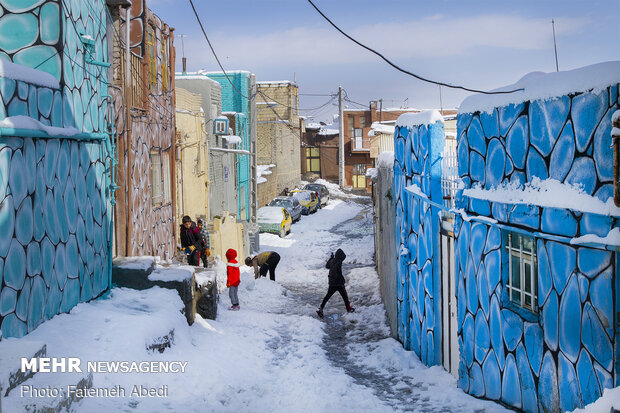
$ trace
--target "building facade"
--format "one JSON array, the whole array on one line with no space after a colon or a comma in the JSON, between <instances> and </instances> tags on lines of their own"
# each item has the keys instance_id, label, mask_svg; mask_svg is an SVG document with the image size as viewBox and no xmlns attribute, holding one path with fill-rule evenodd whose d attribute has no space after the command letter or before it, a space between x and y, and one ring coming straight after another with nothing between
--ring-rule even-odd
<instances>
[{"instance_id":1,"label":"building facade","mask_svg":"<svg viewBox=\"0 0 620 413\"><path fill-rule=\"evenodd\" d=\"M228 144L222 136L214 134L214 122L216 118L220 117L222 108L221 99L221 85L203 74L195 73L177 73L175 82L177 86L201 96L205 122L205 131L208 140L209 156L209 188L208 193L209 213L208 220L212 221L216 216L222 216L223 210L236 215L238 203L237 181L235 176L237 157L234 152L228 152Z\"/></svg>"},{"instance_id":2,"label":"building facade","mask_svg":"<svg viewBox=\"0 0 620 413\"><path fill-rule=\"evenodd\" d=\"M267 178L273 185L258 185L259 199L271 199L276 196L285 188L294 188L299 185L301 177L300 154L300 126L298 108L298 87L295 83L288 81L272 81L268 82L257 82L257 165L276 165L270 168L271 173Z\"/></svg>"},{"instance_id":3,"label":"building facade","mask_svg":"<svg viewBox=\"0 0 620 413\"><path fill-rule=\"evenodd\" d=\"M339 176L339 133L338 126L331 125L326 126L316 123L307 123L302 119L300 126L302 141L300 153L301 165L301 174L304 180L313 180L319 178L330 181L338 182Z\"/></svg>"},{"instance_id":4,"label":"building facade","mask_svg":"<svg viewBox=\"0 0 620 413\"><path fill-rule=\"evenodd\" d=\"M177 86L176 91L176 116L178 156L176 160L176 177L177 197L176 202L177 208L175 212L176 222L182 222L183 215L188 215L194 220L201 218L208 221L209 213L209 151L208 140L205 130L205 119L201 95L192 93Z\"/></svg>"},{"instance_id":5,"label":"building facade","mask_svg":"<svg viewBox=\"0 0 620 413\"><path fill-rule=\"evenodd\" d=\"M114 104L115 139L117 146L118 166L116 171L118 186L115 213L115 254L120 256L151 255L171 258L175 253L177 231L174 215L175 206L174 165L175 159L174 66L175 54L173 40L173 30L148 9L144 0L132 1L130 6L122 2L111 2L107 12L110 17L108 47L112 56L112 66L109 71L110 91Z\"/></svg>"},{"instance_id":6,"label":"building facade","mask_svg":"<svg viewBox=\"0 0 620 413\"><path fill-rule=\"evenodd\" d=\"M0 36L0 64L3 70L0 80L0 235L0 329L2 337L21 337L57 314L67 312L77 304L98 297L110 288L111 282L114 143L109 134L110 108L107 96L106 68L108 60L106 44L106 3L102 0L64 3L60 1L16 2L2 0L0 24L11 36Z\"/></svg>"},{"instance_id":7,"label":"building facade","mask_svg":"<svg viewBox=\"0 0 620 413\"><path fill-rule=\"evenodd\" d=\"M236 181L237 185L237 208L236 212L239 220L246 221L255 221L257 197L256 178L256 163L252 156L256 151L257 128L256 121L256 86L255 75L246 71L232 71L225 74L221 72L205 72L204 74L220 84L222 93L222 113L232 115L236 118L235 129L235 134L241 138L241 143L238 148L249 153L237 153Z\"/></svg>"}]
</instances>

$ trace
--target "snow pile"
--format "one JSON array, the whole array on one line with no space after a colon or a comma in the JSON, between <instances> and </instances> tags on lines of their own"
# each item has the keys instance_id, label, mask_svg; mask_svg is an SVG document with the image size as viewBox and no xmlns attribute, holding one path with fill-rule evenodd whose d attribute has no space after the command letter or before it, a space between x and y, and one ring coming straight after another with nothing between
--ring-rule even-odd
<instances>
[{"instance_id":1,"label":"snow pile","mask_svg":"<svg viewBox=\"0 0 620 413\"><path fill-rule=\"evenodd\" d=\"M426 194L422 192L421 188L416 184L412 184L412 185L405 187L405 191L406 190L422 198L427 199L428 199L428 196Z\"/></svg>"},{"instance_id":2,"label":"snow pile","mask_svg":"<svg viewBox=\"0 0 620 413\"><path fill-rule=\"evenodd\" d=\"M115 258L113 264L116 267L129 270L140 270L145 271L154 266L157 261L159 261L159 257L149 256L139 256L137 257L129 257Z\"/></svg>"},{"instance_id":3,"label":"snow pile","mask_svg":"<svg viewBox=\"0 0 620 413\"><path fill-rule=\"evenodd\" d=\"M459 114L472 113L478 111L490 113L497 107L502 107L511 104L518 104L525 101L541 100L548 100L572 93L587 92L597 93L614 84L620 83L620 61L611 61L596 64L573 70L549 73L535 72L526 75L514 84L492 90L496 91L506 91L522 89L513 93L488 95L484 94L477 94L464 99L459 108Z\"/></svg>"},{"instance_id":4,"label":"snow pile","mask_svg":"<svg viewBox=\"0 0 620 413\"><path fill-rule=\"evenodd\" d=\"M26 82L34 85L46 87L54 89L60 89L59 82L53 75L46 72L10 62L5 60L0 60L0 77Z\"/></svg>"},{"instance_id":5,"label":"snow pile","mask_svg":"<svg viewBox=\"0 0 620 413\"><path fill-rule=\"evenodd\" d=\"M37 130L47 133L50 137L69 137L77 135L81 133L79 130L73 127L64 128L45 125L37 120L24 115L18 115L16 116L8 117L0 121L0 127L7 128Z\"/></svg>"},{"instance_id":6,"label":"snow pile","mask_svg":"<svg viewBox=\"0 0 620 413\"><path fill-rule=\"evenodd\" d=\"M195 271L195 267L187 265L175 266L166 266L156 265L153 271L149 274L148 279L151 281L159 281L170 282L174 281L181 282L186 279L191 278Z\"/></svg>"},{"instance_id":7,"label":"snow pile","mask_svg":"<svg viewBox=\"0 0 620 413\"><path fill-rule=\"evenodd\" d=\"M439 122L443 123L443 117L438 110L427 110L417 113L409 113L403 114L399 116L396 122L396 127L403 127L411 129L418 126L425 125L430 125Z\"/></svg>"},{"instance_id":8,"label":"snow pile","mask_svg":"<svg viewBox=\"0 0 620 413\"><path fill-rule=\"evenodd\" d=\"M238 145L242 143L242 141L241 137L234 135L223 135L222 138L227 140L227 145Z\"/></svg>"},{"instance_id":9,"label":"snow pile","mask_svg":"<svg viewBox=\"0 0 620 413\"><path fill-rule=\"evenodd\" d=\"M392 151L384 151L379 154L376 165L379 168L387 168L392 169L394 165L394 152Z\"/></svg>"},{"instance_id":10,"label":"snow pile","mask_svg":"<svg viewBox=\"0 0 620 413\"><path fill-rule=\"evenodd\" d=\"M327 181L323 179L318 179L313 182L314 183L325 185L328 189L331 197L349 198L364 198L367 196L362 196L350 193L342 190L338 184ZM308 182L302 182L300 186L304 186L303 185Z\"/></svg>"},{"instance_id":11,"label":"snow pile","mask_svg":"<svg viewBox=\"0 0 620 413\"><path fill-rule=\"evenodd\" d=\"M507 183L492 189L483 189L479 186L464 190L463 195L467 197L511 204L526 204L547 207L565 208L578 211L610 216L620 216L620 208L616 207L611 198L604 202L597 198L586 194L580 187L560 182L554 179L548 179L544 180L534 177L531 182L522 186L517 183Z\"/></svg>"},{"instance_id":12,"label":"snow pile","mask_svg":"<svg viewBox=\"0 0 620 413\"><path fill-rule=\"evenodd\" d=\"M607 245L620 246L620 228L613 228L605 237L601 237L597 235L593 234L588 234L578 237L571 239L570 243L573 244L590 244L588 243Z\"/></svg>"},{"instance_id":13,"label":"snow pile","mask_svg":"<svg viewBox=\"0 0 620 413\"><path fill-rule=\"evenodd\" d=\"M273 172L269 169L277 166L274 164L270 164L268 165L257 165L257 184L267 182L267 179L262 176L273 174L271 173Z\"/></svg>"},{"instance_id":14,"label":"snow pile","mask_svg":"<svg viewBox=\"0 0 620 413\"><path fill-rule=\"evenodd\" d=\"M378 176L378 170L375 168L368 168L365 175L369 178L373 180Z\"/></svg>"},{"instance_id":15,"label":"snow pile","mask_svg":"<svg viewBox=\"0 0 620 413\"><path fill-rule=\"evenodd\" d=\"M582 409L576 409L571 413L609 413L614 410L611 409L620 410L620 386L612 389L605 389L603 395L599 399Z\"/></svg>"}]
</instances>

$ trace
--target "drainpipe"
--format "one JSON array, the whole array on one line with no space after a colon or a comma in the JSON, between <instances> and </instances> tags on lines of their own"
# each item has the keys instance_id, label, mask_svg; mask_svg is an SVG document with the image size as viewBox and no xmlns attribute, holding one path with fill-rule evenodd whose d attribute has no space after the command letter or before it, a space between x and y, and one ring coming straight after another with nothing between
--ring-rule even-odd
<instances>
[{"instance_id":1,"label":"drainpipe","mask_svg":"<svg viewBox=\"0 0 620 413\"><path fill-rule=\"evenodd\" d=\"M614 202L616 206L620 207L620 184L619 180L620 154L620 109L614 113L613 118L613 127L611 132L614 151Z\"/></svg>"},{"instance_id":2,"label":"drainpipe","mask_svg":"<svg viewBox=\"0 0 620 413\"><path fill-rule=\"evenodd\" d=\"M127 221L125 225L125 257L130 255L131 224L132 222L131 206L130 202L132 189L131 185L132 179L131 172L133 168L132 150L131 146L130 127L131 118L130 111L129 97L131 85L131 75L130 71L131 67L130 41L130 30L131 12L130 7L126 7L126 39L125 52L126 54L124 88L123 98L125 110L125 148L127 155L127 164L129 169L125 174L126 193L125 196L125 212Z\"/></svg>"}]
</instances>

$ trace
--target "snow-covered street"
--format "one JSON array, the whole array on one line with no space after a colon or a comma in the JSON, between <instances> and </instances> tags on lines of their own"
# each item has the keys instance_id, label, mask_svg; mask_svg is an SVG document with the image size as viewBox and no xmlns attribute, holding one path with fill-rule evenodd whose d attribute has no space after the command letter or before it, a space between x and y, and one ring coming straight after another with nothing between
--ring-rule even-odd
<instances>
[{"instance_id":1,"label":"snow-covered street","mask_svg":"<svg viewBox=\"0 0 620 413\"><path fill-rule=\"evenodd\" d=\"M142 291L114 288L106 299L79 305L68 314L59 315L22 339L5 339L0 344L0 352L18 352L22 347L46 342L48 357L79 357L82 362L104 360L135 361L187 361L185 373L93 373L93 388L124 387L126 397L90 397L73 404L71 410L83 412L106 411L320 412L350 411L357 412L426 411L431 412L504 411L498 404L473 398L456 388L456 380L440 367L427 368L390 336L373 260L372 204L368 198L347 197L331 200L326 207L294 224L291 235L284 238L269 234L261 234L261 250L276 250L282 257L276 272L276 284L265 278L254 280L252 269L243 265L239 293L241 311L226 311L230 304L226 288L221 294L217 321L199 319L190 328L181 313L182 303L175 291L156 288ZM317 319L315 311L327 289L326 258L339 247L348 254L343 269L355 313L347 314L340 296L336 293L326 306L324 320ZM76 384L86 373L40 373L25 383L38 388ZM18 387L3 402L3 411L22 411L28 405L56 406L54 398L23 397ZM138 397L129 393L135 384L151 387L166 386L167 397ZM174 330L174 344L162 353L146 351L148 344Z\"/></svg>"}]
</instances>

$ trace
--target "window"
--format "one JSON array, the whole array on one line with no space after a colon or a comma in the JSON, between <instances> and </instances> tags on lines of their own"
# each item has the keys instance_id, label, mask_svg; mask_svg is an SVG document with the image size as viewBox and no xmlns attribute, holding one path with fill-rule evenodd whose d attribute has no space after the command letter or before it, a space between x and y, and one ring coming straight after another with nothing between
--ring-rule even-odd
<instances>
[{"instance_id":1,"label":"window","mask_svg":"<svg viewBox=\"0 0 620 413\"><path fill-rule=\"evenodd\" d=\"M168 63L169 65L166 46L166 38L162 35L161 45L162 55L161 65L162 81L162 88L165 93L168 89Z\"/></svg>"},{"instance_id":2,"label":"window","mask_svg":"<svg viewBox=\"0 0 620 413\"><path fill-rule=\"evenodd\" d=\"M506 285L509 301L517 305L536 313L538 308L537 301L537 287L538 281L537 272L535 242L534 238L514 233L508 233L506 243L506 247L508 258L508 281Z\"/></svg>"},{"instance_id":3,"label":"window","mask_svg":"<svg viewBox=\"0 0 620 413\"><path fill-rule=\"evenodd\" d=\"M163 203L167 204L171 202L171 187L170 182L171 184L170 164L169 151L165 151L163 154L162 170L163 178Z\"/></svg>"},{"instance_id":4,"label":"window","mask_svg":"<svg viewBox=\"0 0 620 413\"><path fill-rule=\"evenodd\" d=\"M155 36L153 27L149 24L147 27L147 37L146 41L147 51L147 56L149 63L149 88L152 89L157 83L157 70L156 61L155 40Z\"/></svg>"},{"instance_id":5,"label":"window","mask_svg":"<svg viewBox=\"0 0 620 413\"><path fill-rule=\"evenodd\" d=\"M364 115L359 118L360 122L360 126L361 128L365 128L366 126L366 119L365 115Z\"/></svg>"},{"instance_id":6,"label":"window","mask_svg":"<svg viewBox=\"0 0 620 413\"><path fill-rule=\"evenodd\" d=\"M361 128L355 128L354 131L355 142L354 149L363 149L363 145L362 130Z\"/></svg>"},{"instance_id":7,"label":"window","mask_svg":"<svg viewBox=\"0 0 620 413\"><path fill-rule=\"evenodd\" d=\"M152 205L159 205L163 202L162 173L161 155L158 150L150 153L151 167L151 183Z\"/></svg>"},{"instance_id":8,"label":"window","mask_svg":"<svg viewBox=\"0 0 620 413\"><path fill-rule=\"evenodd\" d=\"M308 147L306 150L306 172L313 172L320 173L320 148L312 147Z\"/></svg>"},{"instance_id":9,"label":"window","mask_svg":"<svg viewBox=\"0 0 620 413\"><path fill-rule=\"evenodd\" d=\"M354 128L355 128L354 124L354 119L355 119L353 115L348 115L348 122L349 132L351 137L354 137Z\"/></svg>"}]
</instances>

